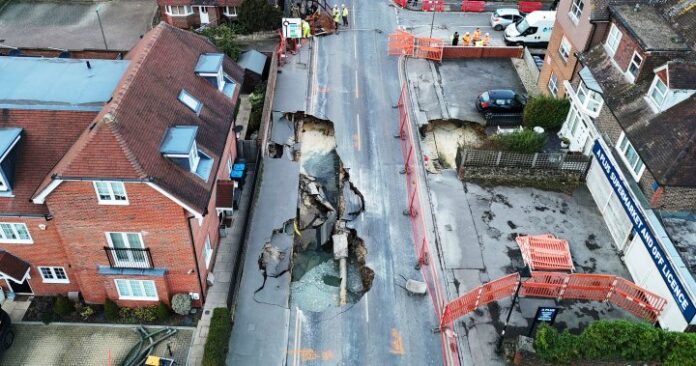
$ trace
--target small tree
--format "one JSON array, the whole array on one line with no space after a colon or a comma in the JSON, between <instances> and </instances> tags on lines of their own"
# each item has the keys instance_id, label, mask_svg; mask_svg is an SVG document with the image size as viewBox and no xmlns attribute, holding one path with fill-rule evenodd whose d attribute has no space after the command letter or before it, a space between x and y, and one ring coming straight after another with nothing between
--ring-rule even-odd
<instances>
[{"instance_id":1,"label":"small tree","mask_svg":"<svg viewBox=\"0 0 696 366\"><path fill-rule=\"evenodd\" d=\"M201 31L201 34L206 37L221 51L233 59L237 59L240 53L240 49L235 40L237 33L227 24L223 24L213 27L208 27Z\"/></svg>"},{"instance_id":2,"label":"small tree","mask_svg":"<svg viewBox=\"0 0 696 366\"><path fill-rule=\"evenodd\" d=\"M273 5L269 4L267 0L245 0L239 8L238 16L239 22L243 27L251 32L256 32L260 31L273 30L280 28L281 24L282 16L280 9Z\"/></svg>"},{"instance_id":3,"label":"small tree","mask_svg":"<svg viewBox=\"0 0 696 366\"><path fill-rule=\"evenodd\" d=\"M559 129L565 120L569 110L570 104L568 100L546 96L537 96L531 98L526 105L523 116L523 122L525 127L532 128L536 126L540 126L546 129L555 130Z\"/></svg>"}]
</instances>

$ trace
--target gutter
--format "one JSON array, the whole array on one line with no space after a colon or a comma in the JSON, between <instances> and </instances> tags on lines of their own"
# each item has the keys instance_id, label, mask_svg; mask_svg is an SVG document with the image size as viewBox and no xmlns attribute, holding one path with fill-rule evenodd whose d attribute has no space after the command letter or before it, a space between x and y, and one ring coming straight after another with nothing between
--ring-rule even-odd
<instances>
[{"instance_id":1,"label":"gutter","mask_svg":"<svg viewBox=\"0 0 696 366\"><path fill-rule=\"evenodd\" d=\"M196 252L195 243L192 226L191 225L191 219L196 218L195 216L190 216L192 217L187 217L187 222L190 241L194 260L195 264L196 275L197 275L202 304L205 304L205 300L206 296L203 288L198 257Z\"/></svg>"}]
</instances>

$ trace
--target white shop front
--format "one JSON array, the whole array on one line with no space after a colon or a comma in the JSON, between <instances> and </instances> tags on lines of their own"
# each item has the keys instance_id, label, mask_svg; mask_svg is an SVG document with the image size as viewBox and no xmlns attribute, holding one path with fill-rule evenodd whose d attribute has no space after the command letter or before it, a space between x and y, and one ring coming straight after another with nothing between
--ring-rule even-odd
<instances>
[{"instance_id":1,"label":"white shop front","mask_svg":"<svg viewBox=\"0 0 696 366\"><path fill-rule=\"evenodd\" d=\"M615 246L624 254L623 259L636 284L665 298L668 302L658 320L662 328L675 331L696 330L694 317L696 310L694 303L696 288L696 283L652 210L642 206L636 195L642 193L631 190L627 181L605 143L598 139L592 147L593 161L587 175L587 185L613 237Z\"/></svg>"}]
</instances>

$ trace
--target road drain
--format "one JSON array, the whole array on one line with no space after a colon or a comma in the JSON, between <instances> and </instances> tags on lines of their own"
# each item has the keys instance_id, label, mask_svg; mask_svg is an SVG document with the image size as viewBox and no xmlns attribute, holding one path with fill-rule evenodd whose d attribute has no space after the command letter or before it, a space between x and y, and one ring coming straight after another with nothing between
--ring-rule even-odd
<instances>
[{"instance_id":1,"label":"road drain","mask_svg":"<svg viewBox=\"0 0 696 366\"><path fill-rule=\"evenodd\" d=\"M301 170L299 199L295 229L294 246L291 269L292 278L290 304L307 311L321 312L329 308L357 302L360 298L371 286L375 273L365 265L367 252L363 243L355 230L346 227L347 223L355 219L363 210L363 199L361 193L350 183L348 174L343 170L341 161L335 149L336 145L333 126L331 122L304 117L297 125L299 133L298 139L301 143L300 158Z\"/></svg>"}]
</instances>

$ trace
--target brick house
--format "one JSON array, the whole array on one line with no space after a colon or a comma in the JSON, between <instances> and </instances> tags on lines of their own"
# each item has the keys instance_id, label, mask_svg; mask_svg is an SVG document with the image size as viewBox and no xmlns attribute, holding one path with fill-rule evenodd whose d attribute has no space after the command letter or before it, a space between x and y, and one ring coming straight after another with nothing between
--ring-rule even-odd
<instances>
[{"instance_id":1,"label":"brick house","mask_svg":"<svg viewBox=\"0 0 696 366\"><path fill-rule=\"evenodd\" d=\"M162 20L174 26L185 29L192 28L196 28L202 25L217 25L229 21L233 21L237 19L237 10L243 0L224 0L204 1L182 0L158 0L158 4Z\"/></svg>"},{"instance_id":2,"label":"brick house","mask_svg":"<svg viewBox=\"0 0 696 366\"><path fill-rule=\"evenodd\" d=\"M609 229L615 244L635 282L639 285L666 298L668 302L659 319L660 326L673 330L696 330L696 267L687 264L692 260L686 253L691 245L696 249L696 240L686 241L678 251L661 217L675 213L691 215L696 211L696 57L693 39L672 25L668 12L669 6L641 4L608 6L609 21L600 42L586 51L577 53L577 71L570 80L563 81L565 96L571 101L571 109L559 133L570 140L570 150L594 156L593 161L587 175L587 186Z\"/></svg>"},{"instance_id":3,"label":"brick house","mask_svg":"<svg viewBox=\"0 0 696 366\"><path fill-rule=\"evenodd\" d=\"M0 84L14 86L0 90L0 149L4 149L0 167L0 273L6 279L0 283L5 290L38 295L64 294L79 291L87 303L102 303L107 297L124 306L138 306L158 301L169 302L174 293L190 293L196 305L203 303L219 234L220 218L233 204L216 205L219 197L231 197L234 186L229 179L231 164L236 160L236 140L233 117L244 71L206 40L192 33L161 23L151 31L121 60L90 60L0 57Z\"/></svg>"}]
</instances>

